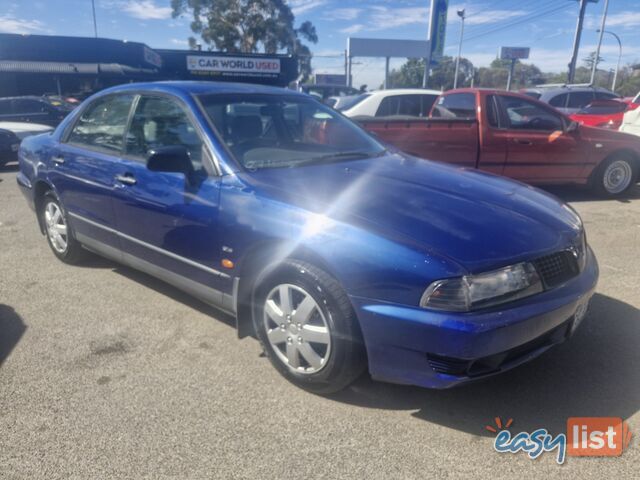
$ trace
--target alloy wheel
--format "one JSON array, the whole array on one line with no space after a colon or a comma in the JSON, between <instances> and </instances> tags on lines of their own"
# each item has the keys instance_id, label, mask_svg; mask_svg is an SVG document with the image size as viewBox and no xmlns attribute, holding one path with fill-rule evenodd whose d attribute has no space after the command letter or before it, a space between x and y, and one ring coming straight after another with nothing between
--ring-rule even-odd
<instances>
[{"instance_id":1,"label":"alloy wheel","mask_svg":"<svg viewBox=\"0 0 640 480\"><path fill-rule=\"evenodd\" d=\"M58 253L63 254L66 252L68 245L67 226L65 222L64 216L59 206L54 202L48 202L45 207L44 214L47 234L52 246Z\"/></svg>"},{"instance_id":2,"label":"alloy wheel","mask_svg":"<svg viewBox=\"0 0 640 480\"><path fill-rule=\"evenodd\" d=\"M263 310L263 320L269 343L278 359L294 372L305 374L315 374L325 367L331 353L331 336L329 326L324 314L315 299L301 287L290 284L280 284L273 288L267 295Z\"/></svg>"}]
</instances>

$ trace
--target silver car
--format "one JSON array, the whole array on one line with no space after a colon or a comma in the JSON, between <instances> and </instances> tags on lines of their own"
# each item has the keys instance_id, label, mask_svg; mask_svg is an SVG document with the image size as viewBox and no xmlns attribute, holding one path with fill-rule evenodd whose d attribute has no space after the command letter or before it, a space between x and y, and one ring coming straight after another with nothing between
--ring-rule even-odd
<instances>
[{"instance_id":1,"label":"silver car","mask_svg":"<svg viewBox=\"0 0 640 480\"><path fill-rule=\"evenodd\" d=\"M521 90L522 93L549 104L565 114L574 114L581 110L594 100L608 100L620 97L612 92L603 88L588 86L554 85L542 85L533 88L529 88Z\"/></svg>"}]
</instances>

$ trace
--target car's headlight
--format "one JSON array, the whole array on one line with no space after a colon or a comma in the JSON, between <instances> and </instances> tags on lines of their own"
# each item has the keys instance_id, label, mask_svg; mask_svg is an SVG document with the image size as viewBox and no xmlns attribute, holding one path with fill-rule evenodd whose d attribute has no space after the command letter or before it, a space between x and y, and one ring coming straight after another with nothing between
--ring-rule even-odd
<instances>
[{"instance_id":1,"label":"car's headlight","mask_svg":"<svg viewBox=\"0 0 640 480\"><path fill-rule=\"evenodd\" d=\"M463 312L508 302L542 292L543 286L540 278L534 266L530 263L526 262L486 273L436 281L431 284L424 293L420 302L420 307L449 311Z\"/></svg>"}]
</instances>

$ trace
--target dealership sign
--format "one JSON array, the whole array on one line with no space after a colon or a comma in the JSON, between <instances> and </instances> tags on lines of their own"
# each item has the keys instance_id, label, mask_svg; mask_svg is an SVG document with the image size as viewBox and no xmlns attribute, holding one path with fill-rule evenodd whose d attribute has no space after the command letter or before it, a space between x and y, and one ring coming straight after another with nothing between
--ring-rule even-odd
<instances>
[{"instance_id":1,"label":"dealership sign","mask_svg":"<svg viewBox=\"0 0 640 480\"><path fill-rule=\"evenodd\" d=\"M524 59L528 59L530 52L530 48L526 47L501 47L500 56L501 59L505 60Z\"/></svg>"},{"instance_id":2,"label":"dealership sign","mask_svg":"<svg viewBox=\"0 0 640 480\"><path fill-rule=\"evenodd\" d=\"M239 74L244 75L248 74L267 75L274 75L279 74L281 70L280 59L276 58L261 58L202 55L196 56L190 54L187 58L187 66L188 70L194 73L206 73Z\"/></svg>"}]
</instances>

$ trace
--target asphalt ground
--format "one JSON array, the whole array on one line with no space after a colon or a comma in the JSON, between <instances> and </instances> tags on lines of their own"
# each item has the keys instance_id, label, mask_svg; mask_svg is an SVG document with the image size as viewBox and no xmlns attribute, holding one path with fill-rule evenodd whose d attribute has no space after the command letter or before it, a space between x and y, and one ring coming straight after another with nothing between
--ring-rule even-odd
<instances>
[{"instance_id":1,"label":"asphalt ground","mask_svg":"<svg viewBox=\"0 0 640 480\"><path fill-rule=\"evenodd\" d=\"M231 318L150 277L96 257L79 266L66 266L52 255L15 183L15 165L0 170L0 479L73 478L381 478L637 478L640 467L640 237L640 186L624 200L600 200L578 189L558 188L552 192L569 201L583 216L590 243L600 261L601 279L587 319L573 338L526 365L473 385L442 391L377 383L365 376L350 388L330 398L311 395L287 383L271 366L254 339L237 340ZM562 467L555 463L555 453L546 453L534 461L522 454L500 454L493 450L493 435L484 428L497 416L513 419L512 432L545 428L554 434L565 432L567 417L584 416L620 417L627 420L635 436L622 457L596 458L569 457Z\"/></svg>"}]
</instances>

